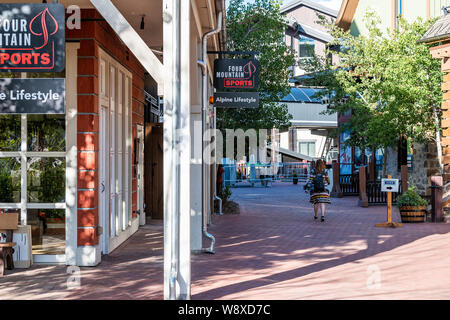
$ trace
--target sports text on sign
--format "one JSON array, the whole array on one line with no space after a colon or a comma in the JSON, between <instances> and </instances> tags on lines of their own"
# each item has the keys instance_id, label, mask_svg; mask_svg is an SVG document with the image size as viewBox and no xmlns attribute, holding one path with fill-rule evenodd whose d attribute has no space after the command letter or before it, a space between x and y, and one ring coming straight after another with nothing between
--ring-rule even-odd
<instances>
[{"instance_id":1,"label":"sports text on sign","mask_svg":"<svg viewBox=\"0 0 450 320\"><path fill-rule=\"evenodd\" d=\"M0 18L0 70L15 72L33 71L36 72L59 72L63 70L65 66L65 10L63 4L0 4L0 8L2 15Z\"/></svg>"},{"instance_id":2,"label":"sports text on sign","mask_svg":"<svg viewBox=\"0 0 450 320\"><path fill-rule=\"evenodd\" d=\"M258 85L259 75L259 64L257 60L251 59L216 59L214 65L214 85L217 90L230 89L256 89Z\"/></svg>"}]
</instances>

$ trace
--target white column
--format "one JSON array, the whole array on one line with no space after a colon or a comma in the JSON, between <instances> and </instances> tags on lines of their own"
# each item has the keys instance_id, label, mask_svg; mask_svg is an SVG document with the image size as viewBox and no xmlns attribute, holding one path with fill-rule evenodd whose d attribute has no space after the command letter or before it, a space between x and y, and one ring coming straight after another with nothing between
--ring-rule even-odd
<instances>
[{"instance_id":1,"label":"white column","mask_svg":"<svg viewBox=\"0 0 450 320\"><path fill-rule=\"evenodd\" d=\"M177 0L163 0L164 74L164 107L165 111L164 118L164 298L189 299L190 295L190 78L189 69L190 52L189 48L190 40L190 2ZM175 295L173 296L171 281L174 275L176 276Z\"/></svg>"},{"instance_id":2,"label":"white column","mask_svg":"<svg viewBox=\"0 0 450 320\"><path fill-rule=\"evenodd\" d=\"M179 139L180 149L180 170L181 174L180 181L180 255L180 265L178 281L179 286L178 299L190 299L191 266L190 261L191 257L190 230L190 163L191 159L190 118L191 105L190 64L191 57L190 52L190 38L193 34L190 29L191 25L191 21L190 10L191 6L190 1L180 1L181 5L181 69L181 111Z\"/></svg>"},{"instance_id":3,"label":"white column","mask_svg":"<svg viewBox=\"0 0 450 320\"><path fill-rule=\"evenodd\" d=\"M77 51L80 47L80 43L66 43L66 153L66 242L66 265L76 265L77 239L77 178L78 174L77 169L77 61L78 63Z\"/></svg>"}]
</instances>

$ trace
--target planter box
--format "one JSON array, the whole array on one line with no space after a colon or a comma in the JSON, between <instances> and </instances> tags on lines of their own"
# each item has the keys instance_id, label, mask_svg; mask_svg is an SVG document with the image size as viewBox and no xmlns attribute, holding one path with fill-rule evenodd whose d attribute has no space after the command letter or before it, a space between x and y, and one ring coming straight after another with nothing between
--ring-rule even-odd
<instances>
[{"instance_id":1,"label":"planter box","mask_svg":"<svg viewBox=\"0 0 450 320\"><path fill-rule=\"evenodd\" d=\"M418 223L425 222L426 214L426 207L424 206L401 206L400 209L401 221L404 223Z\"/></svg>"}]
</instances>

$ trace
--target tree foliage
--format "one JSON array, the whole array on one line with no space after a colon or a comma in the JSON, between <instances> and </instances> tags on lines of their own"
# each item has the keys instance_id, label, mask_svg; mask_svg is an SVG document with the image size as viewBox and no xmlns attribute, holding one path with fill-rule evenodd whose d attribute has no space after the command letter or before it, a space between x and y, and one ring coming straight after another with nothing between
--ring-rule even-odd
<instances>
[{"instance_id":1,"label":"tree foliage","mask_svg":"<svg viewBox=\"0 0 450 320\"><path fill-rule=\"evenodd\" d=\"M417 142L434 141L438 143L440 104L442 99L441 88L442 75L439 60L432 58L427 45L417 42L431 26L433 21L423 21L419 18L412 23L400 18L399 29L392 31L379 29L380 20L374 12L368 11L365 16L365 21L368 31L366 35L354 36L322 19L334 39L329 48L339 48L338 52L329 50L338 60L338 64L332 64L329 60L316 57L301 67L316 74L310 84L320 85L324 87L321 94L329 94L332 108L328 112L353 113L352 118L338 130L350 131L351 136L345 143L350 146L358 146L363 150L367 147L384 147L395 146L400 136L407 136Z\"/></svg>"},{"instance_id":2,"label":"tree foliage","mask_svg":"<svg viewBox=\"0 0 450 320\"><path fill-rule=\"evenodd\" d=\"M227 49L233 51L258 51L259 53L256 57L260 64L260 82L258 90L260 94L260 104L258 109L217 109L217 125L219 129L268 129L275 128L284 129L289 127L291 117L288 113L287 106L279 103L280 97L288 94L290 89L289 84L290 68L295 62L294 55L284 41L284 37L286 28L285 19L280 12L280 0L256 0L250 3L239 0L231 0L227 10ZM252 56L239 56L243 58L249 58Z\"/></svg>"}]
</instances>

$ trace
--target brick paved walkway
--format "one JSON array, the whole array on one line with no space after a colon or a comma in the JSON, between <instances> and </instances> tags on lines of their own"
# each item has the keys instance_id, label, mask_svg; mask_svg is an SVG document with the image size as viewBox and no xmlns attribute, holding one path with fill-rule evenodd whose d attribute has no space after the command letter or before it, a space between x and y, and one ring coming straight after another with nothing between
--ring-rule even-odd
<instances>
[{"instance_id":1,"label":"brick paved walkway","mask_svg":"<svg viewBox=\"0 0 450 320\"><path fill-rule=\"evenodd\" d=\"M216 255L192 255L192 299L441 299L450 299L450 278L448 272L450 261L448 246L450 242L450 224L406 224L400 229L375 228L374 224L385 221L385 207L374 207L363 209L356 206L356 198L332 199L332 204L328 209L326 222L314 221L311 205L301 187L288 184L276 184L270 188L245 188L233 189L233 200L240 203L241 215L215 216L210 231L217 239ZM0 298L16 299L162 299L162 225L156 222L144 227L111 255L103 257L102 263L94 268L81 268L81 289L67 290L67 282L66 266L35 266L28 270L17 270L0 279ZM394 220L399 221L398 211L394 210Z\"/></svg>"}]
</instances>

